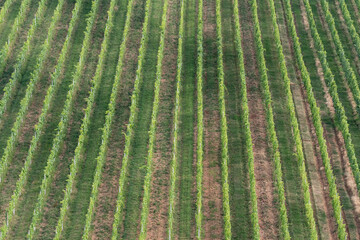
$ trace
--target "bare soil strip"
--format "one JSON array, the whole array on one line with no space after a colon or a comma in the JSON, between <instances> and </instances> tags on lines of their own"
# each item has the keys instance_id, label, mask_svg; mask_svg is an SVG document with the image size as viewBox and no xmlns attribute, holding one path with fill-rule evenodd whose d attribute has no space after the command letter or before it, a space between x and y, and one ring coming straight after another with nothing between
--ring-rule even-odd
<instances>
[{"instance_id":1,"label":"bare soil strip","mask_svg":"<svg viewBox=\"0 0 360 240\"><path fill-rule=\"evenodd\" d=\"M216 45L215 1L204 1L204 8L204 80L204 111L204 149L203 172L203 203L204 217L203 221L204 239L221 239L223 235L222 197L221 176L221 163L220 124L220 119L218 97L218 81L216 71Z\"/></svg>"}]
</instances>

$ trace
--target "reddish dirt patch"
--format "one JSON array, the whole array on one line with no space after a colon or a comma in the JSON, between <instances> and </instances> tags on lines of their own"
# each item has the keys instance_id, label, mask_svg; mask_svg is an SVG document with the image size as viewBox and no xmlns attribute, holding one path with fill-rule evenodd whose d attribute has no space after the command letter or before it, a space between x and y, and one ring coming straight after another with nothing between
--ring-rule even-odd
<instances>
[{"instance_id":1,"label":"reddish dirt patch","mask_svg":"<svg viewBox=\"0 0 360 240\"><path fill-rule=\"evenodd\" d=\"M204 148L203 171L203 211L204 215L203 222L204 239L221 239L223 235L222 197L221 172L221 160L220 127L220 121L218 97L218 89L214 90L204 91L204 119ZM214 0L209 2L205 1L203 6L204 28L204 41L216 39L215 8ZM207 52L216 50L215 41L212 41L211 49L205 48L205 57ZM208 79L208 74L205 67L204 76L204 90Z\"/></svg>"}]
</instances>

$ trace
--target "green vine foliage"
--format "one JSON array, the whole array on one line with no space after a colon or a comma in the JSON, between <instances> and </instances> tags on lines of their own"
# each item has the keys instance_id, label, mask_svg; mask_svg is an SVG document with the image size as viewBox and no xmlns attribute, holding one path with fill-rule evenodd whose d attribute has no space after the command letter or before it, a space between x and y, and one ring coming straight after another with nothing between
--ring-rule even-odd
<instances>
[{"instance_id":1,"label":"green vine foliage","mask_svg":"<svg viewBox=\"0 0 360 240\"><path fill-rule=\"evenodd\" d=\"M146 0L145 15L142 30L142 36L140 44L138 59L138 66L136 72L134 87L131 98L130 115L127 127L125 138L125 145L120 176L119 181L119 190L117 198L116 209L114 216L114 220L112 228L112 240L117 240L119 235L118 228L122 221L121 217L124 204L124 190L127 177L129 157L132 138L133 138L134 126L138 111L137 110L138 100L140 92L140 86L142 78L142 71L144 59L145 54L147 45L150 10L151 0Z\"/></svg>"},{"instance_id":2,"label":"green vine foliage","mask_svg":"<svg viewBox=\"0 0 360 240\"><path fill-rule=\"evenodd\" d=\"M129 0L127 7L126 20L123 35L123 39L120 48L118 62L116 69L116 72L109 103L102 134L102 142L98 156L96 159L97 164L95 172L95 176L93 181L89 207L86 215L86 219L84 231L82 239L89 239L90 237L92 219L98 194L98 188L100 184L103 166L106 158L107 148L111 131L111 127L114 115L115 114L116 102L120 85L121 73L122 75L127 40L130 27L133 5L133 0ZM85 111L85 115L80 132L81 132L75 154L74 160L70 168L70 174L68 180L68 184L65 191L67 193L63 201L62 212L62 219L59 219L58 225L59 229L62 228L62 222L60 220L64 221L68 207L79 163L83 150L83 146L90 122L90 117L92 112L92 108L98 88L100 87L101 72L104 66L102 60L102 65L98 65L99 68L98 75L95 75L93 89L92 87L91 95L88 99L88 106ZM105 39L102 46L102 51L100 55L101 58L105 59L105 55L108 44L110 32L113 24L113 16L116 3L116 0L111 0L108 21L109 24L106 28Z\"/></svg>"},{"instance_id":3,"label":"green vine foliage","mask_svg":"<svg viewBox=\"0 0 360 240\"><path fill-rule=\"evenodd\" d=\"M274 170L274 174L276 181L277 191L279 199L280 223L281 234L283 239L288 240L290 239L287 210L286 207L286 201L284 185L282 173L281 161L279 149L279 144L276 132L274 121L274 117L272 105L272 98L269 86L266 63L264 53L264 49L262 41L262 37L257 10L258 12L257 2L253 0L251 5L253 17L254 25L254 32L256 47L258 64L261 77L261 86L263 91L267 125L268 130L272 148L272 155L274 162L275 169Z\"/></svg>"},{"instance_id":4,"label":"green vine foliage","mask_svg":"<svg viewBox=\"0 0 360 240\"><path fill-rule=\"evenodd\" d=\"M325 52L324 46L318 32L310 4L308 0L303 0L303 1L309 22L312 38L314 39L315 47L321 63L324 73L325 81L329 90L330 95L332 99L336 115L335 118L337 124L343 136L347 153L352 171L358 190L360 190L360 174L356 156L354 146L352 142L352 138L350 133L346 115L345 110L339 98L336 82L335 82L333 73L332 72L327 61L326 50Z\"/></svg>"},{"instance_id":5,"label":"green vine foliage","mask_svg":"<svg viewBox=\"0 0 360 240\"><path fill-rule=\"evenodd\" d=\"M318 239L318 235L315 222L313 209L312 206L308 179L306 169L304 156L302 142L300 133L298 121L296 115L294 103L290 85L290 81L287 70L285 58L280 37L279 28L277 23L276 14L275 8L273 0L270 0L270 9L274 36L278 52L280 63L280 68L282 79L286 87L287 103L290 114L291 125L293 132L293 136L296 148L296 153L301 180L301 184L305 206L307 221L310 232L310 238L314 240Z\"/></svg>"},{"instance_id":6,"label":"green vine foliage","mask_svg":"<svg viewBox=\"0 0 360 240\"><path fill-rule=\"evenodd\" d=\"M46 201L48 191L53 179L54 174L56 166L56 161L64 139L66 132L67 127L69 122L75 96L79 86L80 79L82 75L88 51L90 46L90 42L92 30L95 20L99 5L99 0L93 0L92 3L91 11L87 20L87 24L85 32L85 36L83 42L79 60L76 66L75 71L73 75L73 81L69 88L65 102L64 107L60 116L60 121L58 125L57 132L54 138L50 154L47 161L47 164L44 171L44 177L41 184L40 190L34 211L32 218L30 227L27 235L27 239L33 239L35 236L37 226L41 220L42 214L43 209Z\"/></svg>"},{"instance_id":7,"label":"green vine foliage","mask_svg":"<svg viewBox=\"0 0 360 240\"><path fill-rule=\"evenodd\" d=\"M70 22L67 35L55 68L55 72L51 76L51 81L52 83L48 89L45 97L43 106L38 122L35 127L35 132L32 138L25 162L18 179L16 183L16 187L13 193L8 207L6 211L7 215L4 223L1 228L1 235L0 239L6 239L8 231L9 231L11 222L16 210L18 202L26 184L31 164L33 159L34 153L37 148L40 137L42 134L44 125L46 121L46 117L52 101L54 93L59 85L59 78L63 68L68 51L69 52L71 41L75 26L79 17L79 11L83 0L78 0L72 12L72 18ZM45 55L48 55L48 50L50 47L51 41L54 36L54 29L58 21L61 14L61 10L63 7L64 1L60 1L56 9L48 32L48 36L43 45L43 49L41 54L42 58L39 58L37 67L30 82L31 84L40 75L45 59ZM24 98L21 102L21 109L18 114L17 118L12 130L12 133L17 133L23 120L25 115L24 111L26 111L31 97L33 85L29 84ZM13 151L13 144L8 142L7 148L5 149L5 153ZM8 158L13 156L12 154L8 154ZM11 145L12 150L8 150Z\"/></svg>"},{"instance_id":8,"label":"green vine foliage","mask_svg":"<svg viewBox=\"0 0 360 240\"><path fill-rule=\"evenodd\" d=\"M294 22L294 18L292 14L291 4L290 0L285 0L285 7L288 25L293 43L294 50L301 73L302 78L307 94L311 112L312 116L312 120L314 125L317 137L319 144L321 156L322 157L326 175L329 186L330 194L332 200L332 204L334 211L334 215L336 220L338 231L338 235L339 239L347 239L346 226L342 217L342 213L340 198L336 186L336 182L333 173L326 143L324 136L324 131L322 126L322 122L320 114L320 110L316 103L316 99L312 90L312 86L310 76L308 71L304 62L300 44L297 34L296 29Z\"/></svg>"},{"instance_id":9,"label":"green vine foliage","mask_svg":"<svg viewBox=\"0 0 360 240\"><path fill-rule=\"evenodd\" d=\"M227 121L226 118L225 92L224 76L223 61L223 42L222 38L221 15L221 0L216 0L216 25L217 47L218 58L217 61L217 65L219 85L219 102L221 122L221 140L222 154L221 152L222 160L222 183L223 203L224 225L224 235L225 239L231 239L232 235L231 230L231 221L229 197L228 167L229 158L228 149Z\"/></svg>"},{"instance_id":10,"label":"green vine foliage","mask_svg":"<svg viewBox=\"0 0 360 240\"><path fill-rule=\"evenodd\" d=\"M198 240L202 240L202 220L203 216L202 209L202 195L203 161L203 134L204 130L203 115L203 61L203 0L198 0L198 18L197 41L197 70L196 74L197 78L197 160L196 167L197 171L196 176L196 187L197 191L196 208L196 236Z\"/></svg>"}]
</instances>

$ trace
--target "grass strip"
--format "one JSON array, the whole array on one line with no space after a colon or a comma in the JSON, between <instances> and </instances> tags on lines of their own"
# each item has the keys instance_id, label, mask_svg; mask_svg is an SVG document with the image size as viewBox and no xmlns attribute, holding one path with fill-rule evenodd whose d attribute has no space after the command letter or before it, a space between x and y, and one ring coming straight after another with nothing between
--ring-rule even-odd
<instances>
[{"instance_id":1,"label":"grass strip","mask_svg":"<svg viewBox=\"0 0 360 240\"><path fill-rule=\"evenodd\" d=\"M313 208L312 206L308 179L306 169L304 156L302 142L300 133L298 121L296 115L291 88L286 65L285 57L283 53L283 49L281 41L274 3L272 0L270 0L270 9L272 21L273 31L274 35L280 62L280 67L282 79L284 82L286 89L287 99L287 103L290 114L291 125L293 132L293 136L296 146L296 154L298 162L298 166L301 178L301 185L302 189L308 226L310 230L310 238L314 240L318 239L318 235L315 222Z\"/></svg>"},{"instance_id":2,"label":"grass strip","mask_svg":"<svg viewBox=\"0 0 360 240\"><path fill-rule=\"evenodd\" d=\"M146 0L145 12L145 16L143 24L142 36L139 50L138 61L138 66L136 72L134 87L131 98L130 115L125 136L125 145L120 176L119 181L119 190L117 198L116 209L114 216L114 220L112 230L112 240L117 240L119 235L118 228L122 221L121 217L124 204L124 190L127 177L129 157L130 152L131 142L133 138L134 126L138 111L137 112L137 107L139 99L140 88L140 84L142 77L142 71L146 49L148 37L148 31L150 11L151 0Z\"/></svg>"},{"instance_id":3,"label":"grass strip","mask_svg":"<svg viewBox=\"0 0 360 240\"><path fill-rule=\"evenodd\" d=\"M44 177L41 184L41 188L39 193L37 202L34 211L29 230L27 236L28 239L33 239L35 236L36 229L41 219L42 213L46 200L48 192L52 182L54 173L56 168L55 164L65 136L68 124L70 119L70 115L72 108L75 96L79 86L80 79L82 75L85 64L88 51L89 50L92 30L95 20L99 4L99 0L92 0L92 6L91 11L87 20L87 24L84 38L79 60L76 66L76 69L73 75L73 80L68 91L65 103L60 118L61 119L58 125L57 132L54 138L50 154L47 161L47 164L44 171Z\"/></svg>"}]
</instances>

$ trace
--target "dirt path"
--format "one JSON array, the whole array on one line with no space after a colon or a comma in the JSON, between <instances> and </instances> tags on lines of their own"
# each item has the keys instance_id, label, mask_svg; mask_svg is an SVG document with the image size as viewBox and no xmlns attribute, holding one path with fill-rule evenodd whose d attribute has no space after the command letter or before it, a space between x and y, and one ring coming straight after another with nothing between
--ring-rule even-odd
<instances>
[{"instance_id":1,"label":"dirt path","mask_svg":"<svg viewBox=\"0 0 360 240\"><path fill-rule=\"evenodd\" d=\"M305 11L305 7L301 0L301 9L302 19L305 29L308 33L308 37L310 40L310 47L312 48L316 64L317 73L321 81L324 91L325 102L331 116L333 124L331 128L327 127L324 127L324 134L327 141L328 148L334 171L334 173L337 173L336 169L342 171L337 176L337 185L340 193L346 191L346 194L351 200L352 205L358 206L360 202L356 189L355 181L352 175L344 145L343 138L341 132L337 130L334 123L335 111L332 99L329 93L329 91L325 82L323 70L316 52L314 48L314 42L311 36L309 24ZM356 234L356 238L359 238L359 232L349 230L349 225L351 225L354 218L357 226L359 226L358 219L354 217L358 215L358 207L352 208L344 207L344 203L346 200L342 195L341 200L343 204L343 214L348 227L349 238L354 238L353 234ZM323 111L321 115L325 115Z\"/></svg>"},{"instance_id":2,"label":"dirt path","mask_svg":"<svg viewBox=\"0 0 360 240\"><path fill-rule=\"evenodd\" d=\"M204 18L204 104L204 148L203 171L203 209L204 213L203 224L204 239L221 239L223 235L222 197L221 174L221 159L220 128L220 121L218 97L218 83L216 66L217 60L216 44L215 1L205 1L203 14Z\"/></svg>"}]
</instances>

